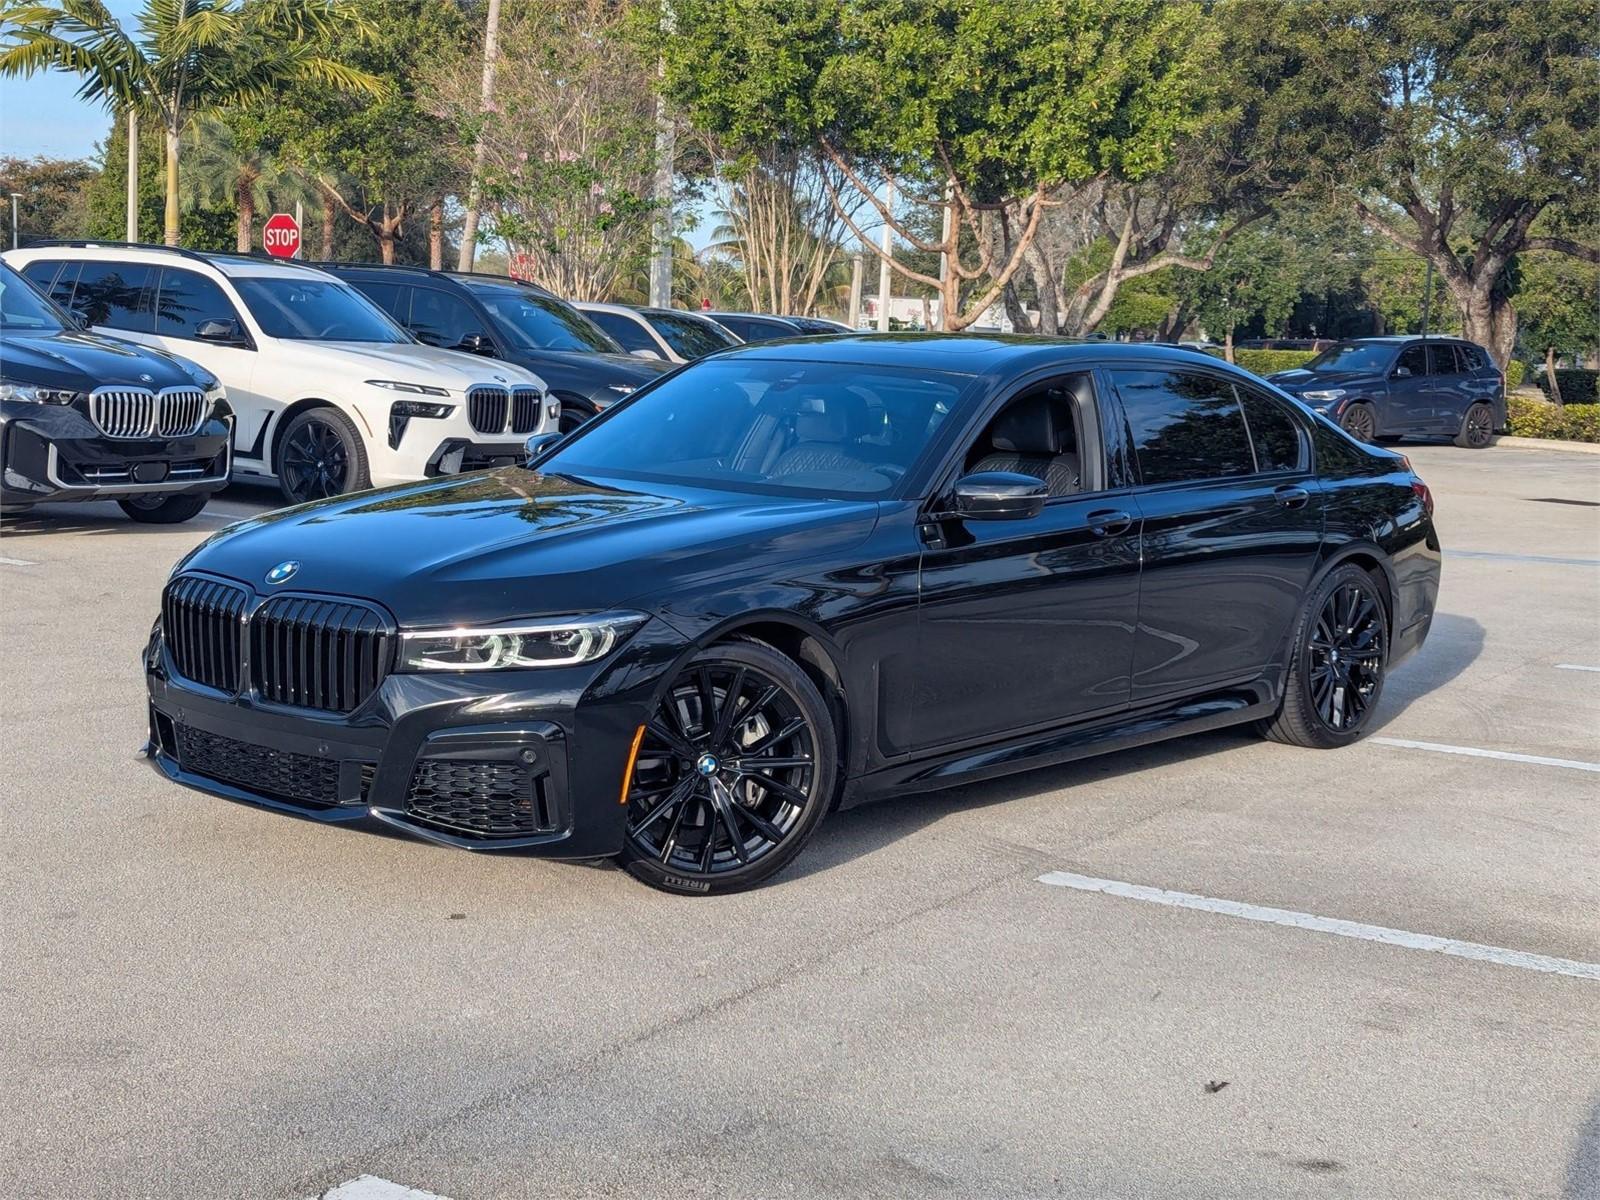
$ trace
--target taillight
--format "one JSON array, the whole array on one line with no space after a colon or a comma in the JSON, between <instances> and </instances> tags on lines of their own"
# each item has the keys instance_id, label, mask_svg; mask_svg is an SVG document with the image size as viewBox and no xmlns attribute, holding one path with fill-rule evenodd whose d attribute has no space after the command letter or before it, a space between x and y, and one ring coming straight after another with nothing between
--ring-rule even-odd
<instances>
[{"instance_id":1,"label":"taillight","mask_svg":"<svg viewBox=\"0 0 1600 1200\"><path fill-rule=\"evenodd\" d=\"M1431 491L1425 483L1419 479L1413 478L1411 486L1414 493L1422 504L1426 515L1431 518L1434 512L1434 502Z\"/></svg>"}]
</instances>

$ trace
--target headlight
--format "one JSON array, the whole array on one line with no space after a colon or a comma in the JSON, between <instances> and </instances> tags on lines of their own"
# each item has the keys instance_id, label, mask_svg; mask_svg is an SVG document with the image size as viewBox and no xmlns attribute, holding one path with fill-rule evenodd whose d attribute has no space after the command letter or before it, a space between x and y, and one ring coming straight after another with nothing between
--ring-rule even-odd
<instances>
[{"instance_id":1,"label":"headlight","mask_svg":"<svg viewBox=\"0 0 1600 1200\"><path fill-rule=\"evenodd\" d=\"M559 618L493 627L401 631L400 671L472 671L570 666L590 662L604 657L645 621L644 615L635 613L609 613L586 617Z\"/></svg>"},{"instance_id":2,"label":"headlight","mask_svg":"<svg viewBox=\"0 0 1600 1200\"><path fill-rule=\"evenodd\" d=\"M420 395L441 396L450 396L449 390L433 386L401 381L381 380L366 380L367 385L393 391Z\"/></svg>"},{"instance_id":3,"label":"headlight","mask_svg":"<svg viewBox=\"0 0 1600 1200\"><path fill-rule=\"evenodd\" d=\"M1301 397L1305 400L1318 405L1325 405L1337 400L1346 394L1345 389L1329 389L1325 390L1313 390L1301 392Z\"/></svg>"},{"instance_id":4,"label":"headlight","mask_svg":"<svg viewBox=\"0 0 1600 1200\"><path fill-rule=\"evenodd\" d=\"M46 404L71 405L80 393L67 389L54 388L12 381L0 381L0 400L12 400Z\"/></svg>"},{"instance_id":5,"label":"headlight","mask_svg":"<svg viewBox=\"0 0 1600 1200\"><path fill-rule=\"evenodd\" d=\"M453 405L429 401L398 400L392 403L388 425L388 443L391 449L398 449L411 417L438 418L448 417L455 409Z\"/></svg>"}]
</instances>

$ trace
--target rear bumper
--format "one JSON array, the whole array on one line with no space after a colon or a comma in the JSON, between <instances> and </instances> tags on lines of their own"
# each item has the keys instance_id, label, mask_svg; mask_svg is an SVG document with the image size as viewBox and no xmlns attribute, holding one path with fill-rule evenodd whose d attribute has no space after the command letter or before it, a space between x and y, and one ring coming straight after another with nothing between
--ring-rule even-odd
<instances>
[{"instance_id":1,"label":"rear bumper","mask_svg":"<svg viewBox=\"0 0 1600 1200\"><path fill-rule=\"evenodd\" d=\"M210 493L227 485L231 471L231 424L229 418L213 417L193 436L165 439L123 439L106 437L74 409L10 401L0 406L0 498L9 504L116 499L142 495Z\"/></svg>"}]
</instances>

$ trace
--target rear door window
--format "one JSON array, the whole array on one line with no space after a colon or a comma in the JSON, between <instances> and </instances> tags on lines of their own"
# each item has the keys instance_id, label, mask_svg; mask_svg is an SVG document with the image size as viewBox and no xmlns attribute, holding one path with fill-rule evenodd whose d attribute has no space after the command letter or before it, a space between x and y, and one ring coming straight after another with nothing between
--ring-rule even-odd
<instances>
[{"instance_id":1,"label":"rear door window","mask_svg":"<svg viewBox=\"0 0 1600 1200\"><path fill-rule=\"evenodd\" d=\"M351 279L350 283L402 325L409 325L409 307L411 288L399 284Z\"/></svg>"},{"instance_id":2,"label":"rear door window","mask_svg":"<svg viewBox=\"0 0 1600 1200\"><path fill-rule=\"evenodd\" d=\"M585 315L621 345L626 351L647 350L659 354L659 348L644 326L629 315L600 310L586 310Z\"/></svg>"},{"instance_id":3,"label":"rear door window","mask_svg":"<svg viewBox=\"0 0 1600 1200\"><path fill-rule=\"evenodd\" d=\"M1466 368L1458 357L1456 346L1446 343L1441 343L1430 346L1431 360L1431 374L1441 376L1462 374Z\"/></svg>"},{"instance_id":4,"label":"rear door window","mask_svg":"<svg viewBox=\"0 0 1600 1200\"><path fill-rule=\"evenodd\" d=\"M156 333L167 336L194 339L199 325L207 320L239 320L234 307L218 285L211 279L192 271L163 267L156 305Z\"/></svg>"},{"instance_id":5,"label":"rear door window","mask_svg":"<svg viewBox=\"0 0 1600 1200\"><path fill-rule=\"evenodd\" d=\"M1255 461L1243 411L1230 383L1211 376L1181 371L1148 369L1111 372L1126 415L1143 482L1152 485L1243 476L1255 472Z\"/></svg>"},{"instance_id":6,"label":"rear door window","mask_svg":"<svg viewBox=\"0 0 1600 1200\"><path fill-rule=\"evenodd\" d=\"M94 261L82 261L71 307L85 315L91 325L136 332L155 332L154 288L156 271L146 264Z\"/></svg>"}]
</instances>

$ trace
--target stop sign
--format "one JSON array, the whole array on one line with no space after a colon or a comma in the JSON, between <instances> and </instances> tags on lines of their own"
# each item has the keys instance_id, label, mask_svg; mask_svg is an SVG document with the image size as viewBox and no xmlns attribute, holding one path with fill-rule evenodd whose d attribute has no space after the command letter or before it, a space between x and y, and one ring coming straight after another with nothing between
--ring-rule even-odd
<instances>
[{"instance_id":1,"label":"stop sign","mask_svg":"<svg viewBox=\"0 0 1600 1200\"><path fill-rule=\"evenodd\" d=\"M291 215L283 213L275 213L267 220L263 228L263 246L267 253L274 256L289 258L297 255L301 245L301 232L298 224Z\"/></svg>"}]
</instances>

